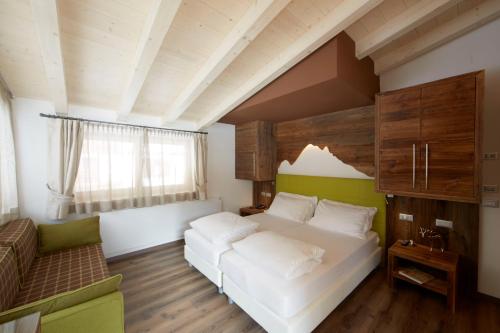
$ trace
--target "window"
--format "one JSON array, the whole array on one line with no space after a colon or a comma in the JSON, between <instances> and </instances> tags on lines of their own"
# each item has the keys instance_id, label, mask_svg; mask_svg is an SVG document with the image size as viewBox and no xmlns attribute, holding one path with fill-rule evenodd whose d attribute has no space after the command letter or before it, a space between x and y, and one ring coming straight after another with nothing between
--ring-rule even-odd
<instances>
[{"instance_id":1,"label":"window","mask_svg":"<svg viewBox=\"0 0 500 333\"><path fill-rule=\"evenodd\" d=\"M10 99L7 92L0 83L0 225L18 216L18 202L17 193L16 170L13 133L12 129L10 103Z\"/></svg>"},{"instance_id":2,"label":"window","mask_svg":"<svg viewBox=\"0 0 500 333\"><path fill-rule=\"evenodd\" d=\"M196 157L196 136L191 133L175 132L134 127L85 123L83 131L83 144L74 191L75 199L75 210L79 213L87 213L93 211L104 211L132 207L140 207L180 200L189 200L197 197L195 161Z\"/></svg>"}]
</instances>

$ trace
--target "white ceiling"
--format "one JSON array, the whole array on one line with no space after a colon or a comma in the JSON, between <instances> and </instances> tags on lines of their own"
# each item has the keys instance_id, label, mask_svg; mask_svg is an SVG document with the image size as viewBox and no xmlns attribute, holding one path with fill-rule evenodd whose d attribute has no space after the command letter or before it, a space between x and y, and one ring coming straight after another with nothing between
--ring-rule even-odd
<instances>
[{"instance_id":1,"label":"white ceiling","mask_svg":"<svg viewBox=\"0 0 500 333\"><path fill-rule=\"evenodd\" d=\"M43 0L0 0L0 73L15 96L51 100L59 113L67 112L67 104L73 104L114 110L122 120L133 115L149 115L162 118L162 123L188 122L198 129L210 125L344 29L355 42L358 58L369 56L374 60L376 74L389 70L500 16L500 0L223 0Z\"/></svg>"}]
</instances>

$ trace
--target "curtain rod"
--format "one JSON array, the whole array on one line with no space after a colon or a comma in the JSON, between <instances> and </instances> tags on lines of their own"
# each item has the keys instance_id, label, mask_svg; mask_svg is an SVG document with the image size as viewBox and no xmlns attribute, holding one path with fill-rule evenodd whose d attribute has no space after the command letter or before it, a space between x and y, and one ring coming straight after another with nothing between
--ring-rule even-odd
<instances>
[{"instance_id":1,"label":"curtain rod","mask_svg":"<svg viewBox=\"0 0 500 333\"><path fill-rule=\"evenodd\" d=\"M92 120L81 118L71 117L67 116L55 115L40 113L40 117L50 118L57 119L61 119L81 121L94 123L98 123L114 125L133 127L139 128L154 129L167 131L182 132L189 133L208 134L208 132L198 131L194 131L175 129L148 126L140 125L136 125L123 123L104 121Z\"/></svg>"}]
</instances>

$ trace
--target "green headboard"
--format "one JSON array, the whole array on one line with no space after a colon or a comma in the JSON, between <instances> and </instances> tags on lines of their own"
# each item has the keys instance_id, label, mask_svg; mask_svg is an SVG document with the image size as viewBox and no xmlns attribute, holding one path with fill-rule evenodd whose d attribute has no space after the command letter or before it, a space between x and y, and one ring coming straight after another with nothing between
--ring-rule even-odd
<instances>
[{"instance_id":1,"label":"green headboard","mask_svg":"<svg viewBox=\"0 0 500 333\"><path fill-rule=\"evenodd\" d=\"M325 177L279 174L276 177L276 192L286 192L312 196L313 195L318 196L319 199L328 199L362 206L375 207L378 209L377 213L374 218L372 230L376 231L379 235L380 239L380 246L384 249L386 237L386 203L384 194L374 192L374 180L343 178Z\"/></svg>"}]
</instances>

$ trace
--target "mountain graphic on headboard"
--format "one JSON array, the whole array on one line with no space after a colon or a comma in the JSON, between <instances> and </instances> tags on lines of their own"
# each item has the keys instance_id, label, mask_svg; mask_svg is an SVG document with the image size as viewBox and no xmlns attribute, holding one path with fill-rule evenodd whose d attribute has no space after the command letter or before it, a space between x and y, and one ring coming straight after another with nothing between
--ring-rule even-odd
<instances>
[{"instance_id":1,"label":"mountain graphic on headboard","mask_svg":"<svg viewBox=\"0 0 500 333\"><path fill-rule=\"evenodd\" d=\"M334 153L330 152L328 147L321 148L315 145L308 144L300 154L296 161L291 164L286 160L281 162L278 169L278 174L291 174L298 175L319 176L345 178L370 179L374 179L373 178L357 170L352 166L345 163L336 157Z\"/></svg>"}]
</instances>

